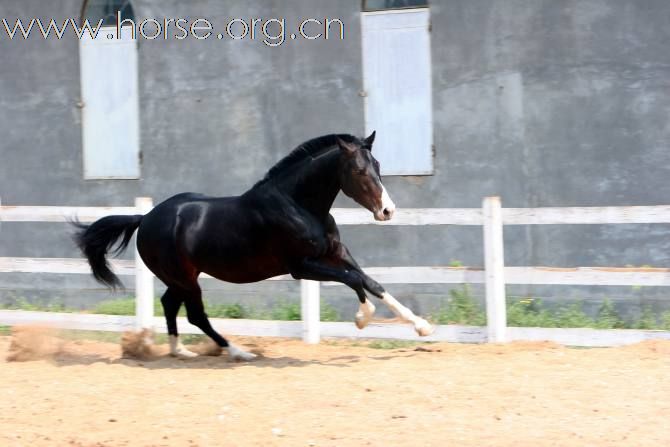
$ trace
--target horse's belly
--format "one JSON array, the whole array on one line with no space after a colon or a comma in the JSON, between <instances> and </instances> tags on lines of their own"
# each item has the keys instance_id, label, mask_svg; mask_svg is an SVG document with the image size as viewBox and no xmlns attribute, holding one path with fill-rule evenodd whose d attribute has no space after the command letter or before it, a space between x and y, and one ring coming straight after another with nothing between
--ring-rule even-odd
<instances>
[{"instance_id":1,"label":"horse's belly","mask_svg":"<svg viewBox=\"0 0 670 447\"><path fill-rule=\"evenodd\" d=\"M208 266L202 269L203 272L223 281L234 283L251 283L261 281L276 276L282 275L288 273L284 266L278 260L266 259L254 259L235 262L223 262L214 266Z\"/></svg>"}]
</instances>

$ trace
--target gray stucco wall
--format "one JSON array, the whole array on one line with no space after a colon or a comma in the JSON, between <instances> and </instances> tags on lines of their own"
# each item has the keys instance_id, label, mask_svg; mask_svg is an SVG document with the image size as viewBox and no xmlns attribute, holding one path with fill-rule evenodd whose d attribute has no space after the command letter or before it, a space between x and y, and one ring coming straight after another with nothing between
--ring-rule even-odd
<instances>
[{"instance_id":1,"label":"gray stucco wall","mask_svg":"<svg viewBox=\"0 0 670 447\"><path fill-rule=\"evenodd\" d=\"M670 189L667 179L670 162L670 3L663 0L478 0L436 0L431 4L435 162L434 176L386 178L386 185L399 207L478 207L485 195L501 195L505 207L668 204ZM235 17L285 17L293 29L302 17L333 17L345 22L345 40L290 41L274 49L258 41L206 40L141 41L139 46L142 167L141 180L83 181L82 161L78 47L76 39L12 41L0 37L0 195L4 204L37 205L126 205L142 194L157 201L186 190L218 195L240 194L295 145L309 138L332 132L363 133L360 9L359 0L219 1L135 0L136 17L205 17L218 24ZM506 260L509 265L670 265L670 227L663 225L509 227L505 230ZM454 258L473 266L481 265L481 228L469 227L347 227L341 232L362 265L444 265ZM0 256L76 256L63 224L1 224ZM79 15L80 0L21 0L0 4L0 17L62 19ZM641 299L666 296L664 289L649 290L517 287L511 293L571 296L636 296ZM1 275L0 289L27 289L95 287L89 278L47 278L43 275ZM390 287L403 295L442 294L444 287ZM232 288L253 295L267 292L263 285ZM356 206L341 197L337 206Z\"/></svg>"}]
</instances>

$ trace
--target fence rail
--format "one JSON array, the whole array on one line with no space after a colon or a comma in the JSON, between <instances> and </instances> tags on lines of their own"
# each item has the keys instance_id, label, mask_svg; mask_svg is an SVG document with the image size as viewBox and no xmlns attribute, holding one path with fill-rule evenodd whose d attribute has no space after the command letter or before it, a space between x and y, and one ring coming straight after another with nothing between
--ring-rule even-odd
<instances>
[{"instance_id":1,"label":"fence rail","mask_svg":"<svg viewBox=\"0 0 670 447\"><path fill-rule=\"evenodd\" d=\"M658 331L522 328L506 327L505 284L670 286L670 268L654 268L576 267L572 268L538 267L505 267L504 262L503 225L670 223L670 206L511 208L502 208L499 198L489 197L484 199L482 208L422 209L399 209L391 222L377 222L370 218L369 212L359 209L334 209L332 213L339 225L386 225L405 226L428 225L474 225L483 227L485 268L428 266L366 268L366 272L382 283L400 283L409 284L432 283L456 284L461 283L486 284L487 327L439 326L434 334L425 340L470 342L522 340L551 340L568 344L591 346L604 346L622 344L654 338L670 339L670 332ZM214 320L214 325L224 332L239 335L265 335L301 337L308 343L318 343L320 336L419 339L406 325L374 323L359 332L352 323L328 323L319 321L319 282L301 281L302 322L286 322L255 320ZM62 328L109 330L118 331L142 327L153 327L160 331L165 331L163 319L154 317L153 306L154 299L153 276L136 253L135 260L111 260L116 274L136 277L136 316L129 317L8 311L0 311L0 325L33 322L50 323ZM0 206L0 222L65 222L75 217L82 222L91 222L110 214L143 214L151 209L151 199L139 197L133 207ZM0 273L90 274L90 270L85 259L0 257ZM186 333L199 331L184 319L180 324ZM289 275L282 275L269 280L293 280ZM335 283L320 283L327 287Z\"/></svg>"},{"instance_id":2,"label":"fence rail","mask_svg":"<svg viewBox=\"0 0 670 447\"><path fill-rule=\"evenodd\" d=\"M670 205L653 206L587 207L502 208L502 225L591 224L628 224L651 223L670 223ZM331 211L339 225L379 225L402 226L447 225L483 226L483 211L478 208L408 208L398 209L392 221L379 221L372 220L368 211L361 209L336 208ZM92 222L109 214L126 215L138 214L137 207L84 207L62 206L1 206L0 211L0 222L66 222L75 216L82 222Z\"/></svg>"},{"instance_id":3,"label":"fence rail","mask_svg":"<svg viewBox=\"0 0 670 447\"><path fill-rule=\"evenodd\" d=\"M586 267L563 268L549 267L504 267L505 284L518 285L588 285L611 286L670 286L670 268ZM364 270L381 283L392 284L484 284L484 270L479 268L463 267L411 266L413 267L369 267ZM90 267L85 259L57 258L0 257L0 273L37 273L60 274L90 274ZM113 269L118 276L135 276L135 260L110 260ZM290 281L294 279L289 275L282 275L267 279L271 281ZM324 282L320 285L328 287L339 283ZM202 274L201 278L212 278L206 274Z\"/></svg>"}]
</instances>

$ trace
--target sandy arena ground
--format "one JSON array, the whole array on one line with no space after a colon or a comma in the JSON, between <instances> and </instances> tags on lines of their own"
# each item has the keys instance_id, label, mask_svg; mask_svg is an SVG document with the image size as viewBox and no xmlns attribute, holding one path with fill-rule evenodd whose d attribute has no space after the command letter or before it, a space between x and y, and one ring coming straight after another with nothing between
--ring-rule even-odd
<instances>
[{"instance_id":1,"label":"sandy arena ground","mask_svg":"<svg viewBox=\"0 0 670 447\"><path fill-rule=\"evenodd\" d=\"M12 337L0 337L0 446L493 446L535 447L550 446L670 446L670 342L653 342L617 349L570 349L547 343L516 343L505 345L426 344L391 350L372 349L346 341L335 341L309 347L296 340L237 338L238 342L263 356L249 364L231 362L225 357L201 357L187 362L164 356L152 361L121 359L119 344L84 341L62 341L34 333L29 340L43 359L24 361L5 361L7 355L26 354L25 349L9 353Z\"/></svg>"}]
</instances>

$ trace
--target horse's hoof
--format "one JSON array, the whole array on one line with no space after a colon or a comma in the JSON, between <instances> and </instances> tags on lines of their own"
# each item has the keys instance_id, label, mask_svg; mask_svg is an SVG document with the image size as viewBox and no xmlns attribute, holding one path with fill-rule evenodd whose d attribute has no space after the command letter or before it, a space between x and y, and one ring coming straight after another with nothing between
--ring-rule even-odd
<instances>
[{"instance_id":1,"label":"horse's hoof","mask_svg":"<svg viewBox=\"0 0 670 447\"><path fill-rule=\"evenodd\" d=\"M231 344L228 348L228 353L230 358L236 361L250 361L256 358L258 356L250 352L243 351L243 350Z\"/></svg>"},{"instance_id":2,"label":"horse's hoof","mask_svg":"<svg viewBox=\"0 0 670 447\"><path fill-rule=\"evenodd\" d=\"M241 360L245 362L249 362L259 356L251 352L244 352L241 354L239 354L234 357L232 357L236 360Z\"/></svg>"},{"instance_id":3,"label":"horse's hoof","mask_svg":"<svg viewBox=\"0 0 670 447\"><path fill-rule=\"evenodd\" d=\"M375 307L370 301L366 299L365 303L361 304L358 311L355 316L355 323L358 329L362 329L366 327L371 321L375 311Z\"/></svg>"},{"instance_id":4,"label":"horse's hoof","mask_svg":"<svg viewBox=\"0 0 670 447\"><path fill-rule=\"evenodd\" d=\"M248 352L242 352L231 356L232 359L236 361L250 361L256 358L257 356L258 355Z\"/></svg>"},{"instance_id":5,"label":"horse's hoof","mask_svg":"<svg viewBox=\"0 0 670 447\"><path fill-rule=\"evenodd\" d=\"M198 357L198 354L187 349L183 348L176 351L171 352L170 355L177 358L184 359L189 359L193 358Z\"/></svg>"},{"instance_id":6,"label":"horse's hoof","mask_svg":"<svg viewBox=\"0 0 670 447\"><path fill-rule=\"evenodd\" d=\"M363 312L357 312L356 316L355 317L355 324L357 328L361 330L365 328L368 324L370 320L371 319L367 318Z\"/></svg>"},{"instance_id":7,"label":"horse's hoof","mask_svg":"<svg viewBox=\"0 0 670 447\"><path fill-rule=\"evenodd\" d=\"M424 321L420 323L415 326L415 329L418 335L423 337L431 335L435 330L435 326L431 325L431 324L424 320Z\"/></svg>"}]
</instances>

